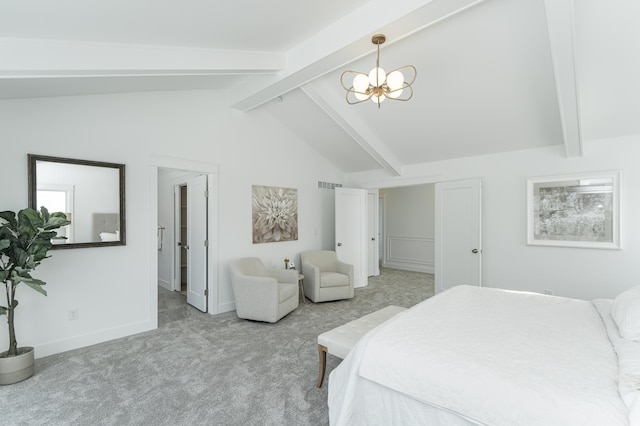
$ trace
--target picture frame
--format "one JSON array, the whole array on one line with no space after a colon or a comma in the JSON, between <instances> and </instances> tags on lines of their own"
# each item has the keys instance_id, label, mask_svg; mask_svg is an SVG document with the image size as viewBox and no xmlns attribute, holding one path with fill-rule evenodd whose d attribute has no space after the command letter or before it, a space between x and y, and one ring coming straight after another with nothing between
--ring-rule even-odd
<instances>
[{"instance_id":1,"label":"picture frame","mask_svg":"<svg viewBox=\"0 0 640 426\"><path fill-rule=\"evenodd\" d=\"M620 236L620 171L605 171L599 172L527 178L527 245L606 249L621 249Z\"/></svg>"},{"instance_id":2,"label":"picture frame","mask_svg":"<svg viewBox=\"0 0 640 426\"><path fill-rule=\"evenodd\" d=\"M294 188L277 187L258 185L252 185L252 236L253 244L293 241L298 240L298 205L297 194L298 190Z\"/></svg>"}]
</instances>

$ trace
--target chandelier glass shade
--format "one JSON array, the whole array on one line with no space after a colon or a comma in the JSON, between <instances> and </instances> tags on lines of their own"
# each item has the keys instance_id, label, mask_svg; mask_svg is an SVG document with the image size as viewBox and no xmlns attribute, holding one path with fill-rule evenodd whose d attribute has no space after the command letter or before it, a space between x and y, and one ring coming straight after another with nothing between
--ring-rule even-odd
<instances>
[{"instance_id":1,"label":"chandelier glass shade","mask_svg":"<svg viewBox=\"0 0 640 426\"><path fill-rule=\"evenodd\" d=\"M377 45L377 52L376 65L368 74L356 71L348 70L343 72L340 79L341 85L346 91L346 101L351 105L357 104L370 99L379 106L387 98L392 100L407 101L411 99L413 95L412 85L415 81L417 75L417 71L415 67L411 65L406 65L392 71L387 74L380 66L380 45L386 41L385 35L381 34L377 34L372 37L372 43ZM405 78L406 73L410 78Z\"/></svg>"}]
</instances>

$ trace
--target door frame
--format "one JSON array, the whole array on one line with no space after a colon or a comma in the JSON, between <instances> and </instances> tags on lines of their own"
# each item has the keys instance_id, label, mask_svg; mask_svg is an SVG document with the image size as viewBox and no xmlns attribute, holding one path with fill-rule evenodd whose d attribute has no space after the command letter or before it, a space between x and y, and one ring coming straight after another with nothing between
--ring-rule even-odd
<instances>
[{"instance_id":1,"label":"door frame","mask_svg":"<svg viewBox=\"0 0 640 426\"><path fill-rule=\"evenodd\" d=\"M209 248L207 257L208 267L208 312L213 315L220 312L219 293L218 227L219 217L218 211L219 199L219 164L158 155L151 155L149 162L149 173L150 191L148 215L148 251L150 255L149 264L149 309L151 313L150 317L154 323L154 328L157 328L158 267L157 242L158 208L158 168L180 170L189 173L195 173L206 174L209 189L208 206L208 234Z\"/></svg>"}]
</instances>

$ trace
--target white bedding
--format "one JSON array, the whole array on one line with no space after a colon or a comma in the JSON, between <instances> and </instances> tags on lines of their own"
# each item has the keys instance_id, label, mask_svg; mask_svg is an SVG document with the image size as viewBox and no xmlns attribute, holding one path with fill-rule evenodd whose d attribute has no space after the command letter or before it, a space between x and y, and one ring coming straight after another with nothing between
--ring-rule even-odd
<instances>
[{"instance_id":1,"label":"white bedding","mask_svg":"<svg viewBox=\"0 0 640 426\"><path fill-rule=\"evenodd\" d=\"M442 293L397 316L365 336L329 378L329 405L331 425L425 424L432 425L625 425L629 424L629 411L618 394L618 361L599 314L591 302L470 286L459 286Z\"/></svg>"},{"instance_id":2,"label":"white bedding","mask_svg":"<svg viewBox=\"0 0 640 426\"><path fill-rule=\"evenodd\" d=\"M619 372L619 381L618 386L620 395L630 412L629 417L631 425L640 425L640 342L624 339L620 334L616 324L611 316L611 312L613 301L606 299L599 299L592 302L598 310L606 327L608 335L618 356Z\"/></svg>"}]
</instances>

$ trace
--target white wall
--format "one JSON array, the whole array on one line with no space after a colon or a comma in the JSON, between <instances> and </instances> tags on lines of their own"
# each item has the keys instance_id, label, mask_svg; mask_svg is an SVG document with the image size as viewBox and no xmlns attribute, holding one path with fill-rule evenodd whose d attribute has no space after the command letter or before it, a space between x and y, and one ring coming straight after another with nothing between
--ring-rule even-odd
<instances>
[{"instance_id":1,"label":"white wall","mask_svg":"<svg viewBox=\"0 0 640 426\"><path fill-rule=\"evenodd\" d=\"M21 305L16 312L18 344L35 346L39 357L155 328L157 323L157 282L150 284L150 267L157 257L155 223L149 223L151 200L157 196L151 180L151 156L158 155L219 164L219 205L218 278L220 290L217 296L220 306L233 307L233 297L227 271L227 263L236 257L259 256L270 266L281 267L283 257L297 258L299 251L324 247L327 221L333 210L333 205L317 187L317 181L343 182L343 176L336 168L291 134L259 111L244 114L227 108L219 92L211 91L186 91L14 100L0 100L0 137L3 153L2 179L12 184L3 189L0 210L17 210L27 206L27 153L103 161L126 164L127 246L55 251L35 272L33 276L46 280L49 294L46 298L26 288L20 288L17 295ZM253 245L251 237L251 188L253 184L299 188L299 241ZM7 330L0 326L0 347L7 345ZM68 310L78 308L79 320L68 321Z\"/></svg>"},{"instance_id":2,"label":"white wall","mask_svg":"<svg viewBox=\"0 0 640 426\"><path fill-rule=\"evenodd\" d=\"M347 185L367 187L383 182L385 186L394 186L394 182L453 180L474 177L482 177L483 284L487 286L539 292L549 289L556 295L588 299L599 298L611 298L623 290L640 282L640 217L640 169L637 164L640 157L640 134L614 139L585 142L583 158L566 158L563 147L559 146L422 164L405 168L403 178L389 179L379 173L360 173L347 176ZM621 212L622 250L605 250L531 246L526 246L526 179L529 177L604 170L622 170L622 207Z\"/></svg>"},{"instance_id":3,"label":"white wall","mask_svg":"<svg viewBox=\"0 0 640 426\"><path fill-rule=\"evenodd\" d=\"M380 193L384 200L383 229L384 233L385 251L383 259L383 267L429 273L434 273L435 209L435 193L433 184L424 184L404 187L381 189Z\"/></svg>"}]
</instances>

